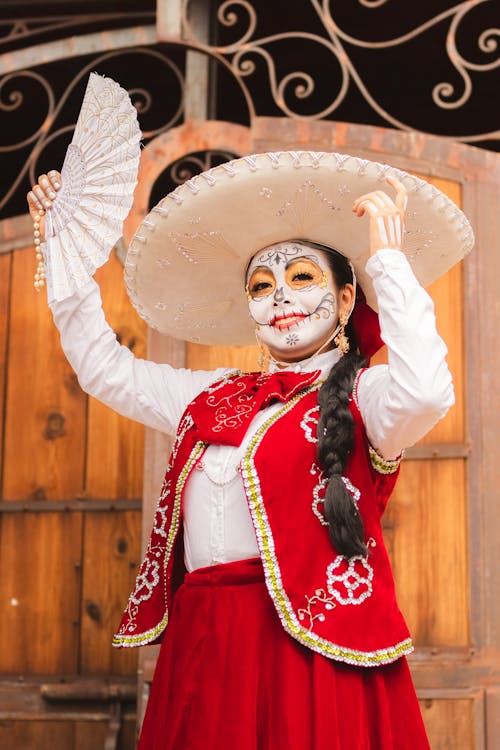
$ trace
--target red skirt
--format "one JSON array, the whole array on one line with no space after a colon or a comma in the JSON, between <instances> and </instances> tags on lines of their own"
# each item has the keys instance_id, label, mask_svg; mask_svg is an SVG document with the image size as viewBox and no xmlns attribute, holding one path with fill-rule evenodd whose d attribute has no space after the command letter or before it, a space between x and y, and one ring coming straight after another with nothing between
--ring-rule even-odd
<instances>
[{"instance_id":1,"label":"red skirt","mask_svg":"<svg viewBox=\"0 0 500 750\"><path fill-rule=\"evenodd\" d=\"M254 559L199 569L187 575L175 598L170 620L162 645L149 699L138 750L430 750L406 658L385 666L373 668L354 667L333 661L302 646L284 631L266 588L261 561Z\"/></svg>"}]
</instances>

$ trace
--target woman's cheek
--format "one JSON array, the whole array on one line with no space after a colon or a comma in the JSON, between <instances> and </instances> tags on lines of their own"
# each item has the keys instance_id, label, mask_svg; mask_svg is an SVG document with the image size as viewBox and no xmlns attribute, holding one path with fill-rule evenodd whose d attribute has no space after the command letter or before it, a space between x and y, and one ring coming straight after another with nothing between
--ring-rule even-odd
<instances>
[{"instance_id":1,"label":"woman's cheek","mask_svg":"<svg viewBox=\"0 0 500 750\"><path fill-rule=\"evenodd\" d=\"M254 322L264 325L268 323L272 316L273 305L272 296L270 295L267 297L263 297L259 299L251 299L249 302L249 310L250 316Z\"/></svg>"}]
</instances>

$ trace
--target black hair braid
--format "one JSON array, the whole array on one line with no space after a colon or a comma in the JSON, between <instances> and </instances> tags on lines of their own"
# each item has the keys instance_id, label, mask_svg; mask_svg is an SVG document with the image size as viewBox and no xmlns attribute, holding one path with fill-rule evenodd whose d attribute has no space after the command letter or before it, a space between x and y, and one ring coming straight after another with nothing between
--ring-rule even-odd
<instances>
[{"instance_id":1,"label":"black hair braid","mask_svg":"<svg viewBox=\"0 0 500 750\"><path fill-rule=\"evenodd\" d=\"M324 500L324 514L328 522L330 539L338 552L348 558L360 555L366 555L367 549L364 539L364 525L353 499L342 480L342 473L353 448L354 438L354 423L349 407L349 401L357 372L367 361L356 353L355 335L349 324L345 329L349 338L351 350L339 360L320 389L318 396L320 411L318 427L318 458L324 473L329 479Z\"/></svg>"},{"instance_id":2,"label":"black hair braid","mask_svg":"<svg viewBox=\"0 0 500 750\"><path fill-rule=\"evenodd\" d=\"M349 403L355 378L358 370L366 364L366 359L358 354L357 340L352 322L350 320L345 330L349 340L350 351L339 360L320 389L318 396L320 411L318 427L318 459L325 475L329 478L324 501L324 514L328 522L330 538L336 550L347 558L368 554L364 538L364 525L353 499L342 480L342 474L354 444L354 423L349 407ZM354 283L353 270L347 258L332 247L302 239L293 241L325 252L338 290L342 290L345 285Z\"/></svg>"}]
</instances>

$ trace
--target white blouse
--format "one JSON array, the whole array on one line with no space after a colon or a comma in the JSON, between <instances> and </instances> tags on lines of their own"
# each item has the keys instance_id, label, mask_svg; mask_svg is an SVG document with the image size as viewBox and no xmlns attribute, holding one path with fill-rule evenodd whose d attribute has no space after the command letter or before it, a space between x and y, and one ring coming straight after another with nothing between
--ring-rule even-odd
<instances>
[{"instance_id":1,"label":"white blouse","mask_svg":"<svg viewBox=\"0 0 500 750\"><path fill-rule=\"evenodd\" d=\"M447 349L436 331L433 302L416 279L404 254L394 250L380 250L368 261L366 269L372 279L377 296L382 337L388 347L388 365L377 365L364 372L359 381L358 401L369 439L379 454L388 459L394 458L428 432L454 402L452 379L445 360ZM135 358L128 348L120 345L104 318L98 285L92 280L69 299L51 304L54 320L60 332L62 346L84 390L121 414L156 429L174 435L185 407L198 393L227 372L225 368L209 371L190 371ZM200 468L194 470L186 486L184 505L184 528L185 562L189 571L203 566L258 556L256 539L237 467L253 434L279 405L273 404L258 413L249 426L242 444L238 447L213 445L205 452ZM294 363L290 369L320 370L325 376L339 357L336 349L302 363Z\"/></svg>"}]
</instances>

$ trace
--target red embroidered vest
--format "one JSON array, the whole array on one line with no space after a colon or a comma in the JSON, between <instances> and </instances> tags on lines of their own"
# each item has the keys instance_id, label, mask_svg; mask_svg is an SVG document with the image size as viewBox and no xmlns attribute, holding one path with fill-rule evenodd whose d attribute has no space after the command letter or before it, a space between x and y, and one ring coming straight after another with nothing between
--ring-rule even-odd
<instances>
[{"instance_id":1,"label":"red embroidered vest","mask_svg":"<svg viewBox=\"0 0 500 750\"><path fill-rule=\"evenodd\" d=\"M347 560L336 552L331 543L322 510L326 481L316 461L318 411L317 392L321 384L317 382L294 394L255 434L241 463L241 473L263 565L267 587L284 629L302 644L332 659L362 666L375 666L391 662L413 650L408 630L397 604L393 579L381 529L381 517L397 477L399 464L381 460L369 445L353 391L350 407L355 426L354 448L345 471L343 480L363 518L369 554ZM115 646L135 646L159 641L166 627L174 593L184 574L181 525L183 491L191 471L206 448L207 424L202 424L206 413L207 423L214 424L213 408L224 402L223 419L238 424L238 411L245 402L240 386L254 376L235 375L208 389L209 394L224 386L224 399L202 392L188 407L180 423L156 512L148 549L114 641Z\"/></svg>"}]
</instances>

